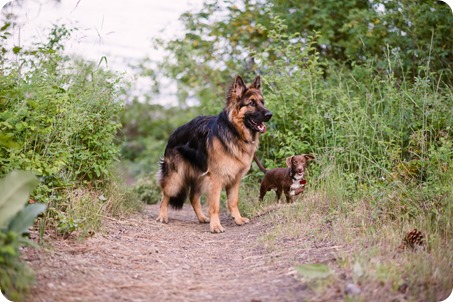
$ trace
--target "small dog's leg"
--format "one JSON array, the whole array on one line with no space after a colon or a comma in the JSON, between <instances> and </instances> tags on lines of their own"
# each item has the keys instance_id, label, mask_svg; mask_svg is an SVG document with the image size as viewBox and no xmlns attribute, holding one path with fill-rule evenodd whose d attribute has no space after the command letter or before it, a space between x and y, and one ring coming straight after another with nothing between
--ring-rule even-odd
<instances>
[{"instance_id":1,"label":"small dog's leg","mask_svg":"<svg viewBox=\"0 0 453 302\"><path fill-rule=\"evenodd\" d=\"M282 194L282 190L281 189L277 189L276 192L277 202L280 203L280 199Z\"/></svg>"},{"instance_id":2,"label":"small dog's leg","mask_svg":"<svg viewBox=\"0 0 453 302\"><path fill-rule=\"evenodd\" d=\"M164 223L168 223L169 222L168 218L168 214L167 211L169 203L170 197L164 193L162 193L162 198L160 208L160 212L158 218L155 220L158 222Z\"/></svg>"},{"instance_id":3,"label":"small dog's leg","mask_svg":"<svg viewBox=\"0 0 453 302\"><path fill-rule=\"evenodd\" d=\"M190 195L190 199L191 203L196 215L199 222L202 223L207 223L210 221L208 217L206 217L202 210L200 201L201 193L199 190L196 190L192 189Z\"/></svg>"},{"instance_id":4,"label":"small dog's leg","mask_svg":"<svg viewBox=\"0 0 453 302\"><path fill-rule=\"evenodd\" d=\"M261 185L260 189L260 193L259 200L262 201L268 190L267 189L265 186Z\"/></svg>"},{"instance_id":5,"label":"small dog's leg","mask_svg":"<svg viewBox=\"0 0 453 302\"><path fill-rule=\"evenodd\" d=\"M227 187L226 190L228 204L228 208L232 217L237 225L242 225L250 222L249 218L242 217L238 208L238 193L239 189L240 181L236 181L231 187Z\"/></svg>"},{"instance_id":6,"label":"small dog's leg","mask_svg":"<svg viewBox=\"0 0 453 302\"><path fill-rule=\"evenodd\" d=\"M287 204L288 203L293 203L294 201L294 196L292 196L285 194Z\"/></svg>"}]
</instances>

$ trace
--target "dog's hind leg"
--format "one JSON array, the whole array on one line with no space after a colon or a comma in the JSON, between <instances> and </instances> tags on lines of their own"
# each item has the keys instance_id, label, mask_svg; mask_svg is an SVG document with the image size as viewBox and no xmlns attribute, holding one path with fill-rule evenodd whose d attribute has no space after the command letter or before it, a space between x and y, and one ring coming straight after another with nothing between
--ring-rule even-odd
<instances>
[{"instance_id":1,"label":"dog's hind leg","mask_svg":"<svg viewBox=\"0 0 453 302\"><path fill-rule=\"evenodd\" d=\"M240 181L241 180L237 181L232 185L227 187L226 190L228 204L228 208L232 217L237 225L242 225L246 223L249 223L250 220L248 218L242 217L239 211L238 206L238 194L240 182Z\"/></svg>"},{"instance_id":2,"label":"dog's hind leg","mask_svg":"<svg viewBox=\"0 0 453 302\"><path fill-rule=\"evenodd\" d=\"M168 223L169 222L168 217L168 209L170 198L170 196L169 196L164 193L162 193L162 198L160 208L160 212L158 218L155 220L158 222L164 223Z\"/></svg>"},{"instance_id":3,"label":"dog's hind leg","mask_svg":"<svg viewBox=\"0 0 453 302\"><path fill-rule=\"evenodd\" d=\"M281 189L277 189L276 192L276 194L277 202L280 203L280 199L282 194L282 190Z\"/></svg>"},{"instance_id":4,"label":"dog's hind leg","mask_svg":"<svg viewBox=\"0 0 453 302\"><path fill-rule=\"evenodd\" d=\"M262 201L263 201L264 197L266 194L268 190L263 184L260 187L260 191L259 200Z\"/></svg>"},{"instance_id":5,"label":"dog's hind leg","mask_svg":"<svg viewBox=\"0 0 453 302\"><path fill-rule=\"evenodd\" d=\"M208 217L206 217L202 210L200 200L201 194L200 190L193 188L192 187L190 194L190 200L195 213L199 222L202 223L207 223L210 221Z\"/></svg>"}]
</instances>

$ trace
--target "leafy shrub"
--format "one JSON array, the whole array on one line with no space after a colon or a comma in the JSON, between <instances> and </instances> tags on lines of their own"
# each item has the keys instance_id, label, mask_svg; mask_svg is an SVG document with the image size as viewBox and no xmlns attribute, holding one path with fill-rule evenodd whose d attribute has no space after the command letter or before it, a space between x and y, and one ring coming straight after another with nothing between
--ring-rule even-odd
<instances>
[{"instance_id":1,"label":"leafy shrub","mask_svg":"<svg viewBox=\"0 0 453 302\"><path fill-rule=\"evenodd\" d=\"M121 86L120 77L91 62L75 59L64 55L64 40L71 35L71 30L63 26L55 26L50 32L46 42L36 44L28 49L17 47L10 49L2 48L3 55L0 59L3 74L0 78L0 177L18 169L30 171L39 177L40 183L31 195L34 201L48 203L49 209L40 225L41 237L46 227L52 227L65 237L79 230L82 235L101 226L101 217L106 213L113 213L131 207L136 208L134 201L119 200L128 194L124 188L118 185L113 190L113 178L112 167L120 158L117 134L121 126L120 115L124 108L117 94ZM1 28L0 40L9 39L8 23ZM84 192L80 198L76 198L72 192ZM99 196L106 196L104 201L98 199Z\"/></svg>"},{"instance_id":2,"label":"leafy shrub","mask_svg":"<svg viewBox=\"0 0 453 302\"><path fill-rule=\"evenodd\" d=\"M32 245L31 241L21 235L28 233L28 229L33 223L36 217L47 208L44 204L35 204L24 205L27 203L29 194L38 183L36 177L29 173L15 171L0 181L0 287L7 297L15 301L22 298L34 281L33 277L33 273L20 259L20 247L24 245Z\"/></svg>"},{"instance_id":3,"label":"leafy shrub","mask_svg":"<svg viewBox=\"0 0 453 302\"><path fill-rule=\"evenodd\" d=\"M40 177L42 184L34 194L34 200L48 202L58 195L62 188L79 183L93 182L100 184L109 177L109 166L119 158L119 149L113 142L120 125L118 116L123 106L115 98L119 78L113 74L84 61L70 61L68 57L62 55L62 40L71 34L65 27L56 27L51 32L47 43L38 44L35 48L28 50L17 48L10 55L15 57L17 64L10 61L2 61L4 73L0 80L0 155L0 176L17 169L31 171Z\"/></svg>"}]
</instances>

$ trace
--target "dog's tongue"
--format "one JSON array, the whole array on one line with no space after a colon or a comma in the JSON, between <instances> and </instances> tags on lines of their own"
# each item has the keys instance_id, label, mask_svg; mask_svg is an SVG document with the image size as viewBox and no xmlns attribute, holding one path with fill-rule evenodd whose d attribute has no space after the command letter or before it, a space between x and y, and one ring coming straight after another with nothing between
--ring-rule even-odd
<instances>
[{"instance_id":1,"label":"dog's tongue","mask_svg":"<svg viewBox=\"0 0 453 302\"><path fill-rule=\"evenodd\" d=\"M265 133L266 131L266 125L264 123L260 123L258 126L258 130L262 133Z\"/></svg>"}]
</instances>

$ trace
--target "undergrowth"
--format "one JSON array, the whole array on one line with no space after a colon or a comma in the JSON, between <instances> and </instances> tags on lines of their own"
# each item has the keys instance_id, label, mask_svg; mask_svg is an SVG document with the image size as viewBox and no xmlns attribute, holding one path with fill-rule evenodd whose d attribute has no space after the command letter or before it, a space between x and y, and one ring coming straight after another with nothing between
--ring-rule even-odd
<instances>
[{"instance_id":1,"label":"undergrowth","mask_svg":"<svg viewBox=\"0 0 453 302\"><path fill-rule=\"evenodd\" d=\"M40 184L31 197L32 201L49 204L50 212L46 215L56 222L48 225L54 225L65 235L81 226L100 227L99 217L108 214L121 214L122 208L131 207L121 205L119 200L129 194L124 186L119 185L118 178L114 180L117 173L113 166L120 160L120 147L116 144L118 132L121 126L120 115L124 110L122 101L118 97L121 84L121 77L93 63L67 57L63 52L65 39L71 35L71 31L63 26L55 26L50 32L47 41L36 44L29 49L15 47L9 50L4 48L1 63L3 75L0 82L0 177L14 170L24 170L31 171L40 178ZM2 27L2 39L6 40L9 36L9 23ZM126 201L134 205L136 198L129 196Z\"/></svg>"},{"instance_id":2,"label":"undergrowth","mask_svg":"<svg viewBox=\"0 0 453 302\"><path fill-rule=\"evenodd\" d=\"M274 114L268 126L269 131L262 136L258 153L267 168L284 167L284 158L294 154L311 153L317 158L308 168L307 188L296 204L280 206L265 216L273 229L262 238L264 244L270 248L279 248L281 239L299 241L302 249L314 244L299 238L314 238L317 243L328 242L342 247L335 266L346 273L346 279L332 278L345 294L346 284L355 284L362 290L357 296L345 297L354 300L388 300L389 296L406 301L438 301L447 297L453 287L452 261L453 233L453 132L452 89L443 79L451 79L451 74L441 74L431 71L429 57L426 64L418 67L417 75L408 79L395 75L394 71L402 68L396 50L388 50L388 65L385 71L376 69L371 60L368 64L356 65L350 70L329 62L322 62L316 51L316 34L308 41L299 40L297 34L289 36L284 33L284 25L277 18L269 34L274 40L267 50L255 56L264 74L266 104ZM245 179L243 198L245 212L252 216L264 211L275 201L275 194L268 193L263 204L256 203L259 172L250 174L250 180ZM414 249L403 245L407 232L418 229L424 236L424 245ZM266 65L266 52L279 53L278 59L272 65ZM321 300L326 297L330 283L319 295ZM358 266L363 273L357 276Z\"/></svg>"}]
</instances>

